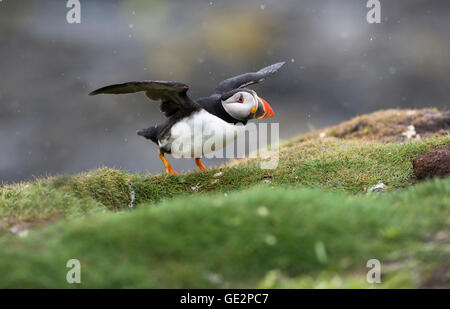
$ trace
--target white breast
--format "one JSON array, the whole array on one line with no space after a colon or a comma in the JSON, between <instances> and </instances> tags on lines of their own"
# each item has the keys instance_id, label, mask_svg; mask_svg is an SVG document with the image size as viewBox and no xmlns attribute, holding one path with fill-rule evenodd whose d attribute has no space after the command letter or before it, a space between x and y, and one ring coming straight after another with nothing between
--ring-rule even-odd
<instances>
[{"instance_id":1,"label":"white breast","mask_svg":"<svg viewBox=\"0 0 450 309\"><path fill-rule=\"evenodd\" d=\"M206 154L219 150L235 140L237 136L245 132L245 126L241 125L235 125L227 122L211 114L204 110L202 110L178 122L171 127L170 135L167 139L158 141L160 147L170 151L173 156L178 157L201 157Z\"/></svg>"}]
</instances>

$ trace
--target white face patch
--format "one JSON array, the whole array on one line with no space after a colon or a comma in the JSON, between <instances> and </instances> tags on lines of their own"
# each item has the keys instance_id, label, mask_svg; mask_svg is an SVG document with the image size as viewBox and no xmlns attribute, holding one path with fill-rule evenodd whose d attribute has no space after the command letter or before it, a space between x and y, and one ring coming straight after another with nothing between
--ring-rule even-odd
<instances>
[{"instance_id":1,"label":"white face patch","mask_svg":"<svg viewBox=\"0 0 450 309\"><path fill-rule=\"evenodd\" d=\"M245 120L251 118L250 115L255 113L258 105L256 96L246 91L241 91L236 93L226 100L221 102L227 113L234 118L240 120Z\"/></svg>"}]
</instances>

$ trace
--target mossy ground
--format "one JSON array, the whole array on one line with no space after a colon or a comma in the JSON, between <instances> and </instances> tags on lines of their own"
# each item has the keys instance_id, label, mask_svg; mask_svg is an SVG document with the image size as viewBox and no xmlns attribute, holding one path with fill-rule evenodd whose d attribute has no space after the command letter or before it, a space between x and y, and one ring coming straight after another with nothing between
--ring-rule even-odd
<instances>
[{"instance_id":1,"label":"mossy ground","mask_svg":"<svg viewBox=\"0 0 450 309\"><path fill-rule=\"evenodd\" d=\"M327 136L350 139L373 140L385 142L402 142L407 141L412 138L416 139L437 136L445 136L450 134L450 111L442 111L432 108L424 108L426 109L415 110L395 109L383 110L369 114L358 116L351 120L326 129L322 133Z\"/></svg>"},{"instance_id":2,"label":"mossy ground","mask_svg":"<svg viewBox=\"0 0 450 309\"><path fill-rule=\"evenodd\" d=\"M412 159L439 146L450 144L450 136L446 135L400 143L390 143L320 136L317 132L282 143L278 168L270 170L260 169L258 160L246 159L205 172L192 172L181 175L137 175L118 170L103 168L71 177L62 176L5 186L0 189L0 259L1 287L70 287L65 280L67 259L78 258L82 265L82 287L361 287L374 287L365 281L367 259L378 258L383 264L383 287L449 286L450 228L450 179L432 180L417 185L412 170ZM368 188L380 182L384 183L388 192L367 194Z\"/></svg>"}]
</instances>

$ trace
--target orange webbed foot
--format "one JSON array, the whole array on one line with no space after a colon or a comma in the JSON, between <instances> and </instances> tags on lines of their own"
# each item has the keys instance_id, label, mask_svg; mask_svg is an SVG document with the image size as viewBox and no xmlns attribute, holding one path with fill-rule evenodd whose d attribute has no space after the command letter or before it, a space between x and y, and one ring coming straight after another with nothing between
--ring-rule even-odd
<instances>
[{"instance_id":1,"label":"orange webbed foot","mask_svg":"<svg viewBox=\"0 0 450 309\"><path fill-rule=\"evenodd\" d=\"M159 148L158 151L159 156L163 163L167 173L173 175L178 175L178 173L174 170L173 169L170 164L167 160L164 155L164 152L163 154Z\"/></svg>"},{"instance_id":2,"label":"orange webbed foot","mask_svg":"<svg viewBox=\"0 0 450 309\"><path fill-rule=\"evenodd\" d=\"M198 166L201 171L207 171L206 167L203 164L200 158L195 158L195 162L197 166Z\"/></svg>"}]
</instances>

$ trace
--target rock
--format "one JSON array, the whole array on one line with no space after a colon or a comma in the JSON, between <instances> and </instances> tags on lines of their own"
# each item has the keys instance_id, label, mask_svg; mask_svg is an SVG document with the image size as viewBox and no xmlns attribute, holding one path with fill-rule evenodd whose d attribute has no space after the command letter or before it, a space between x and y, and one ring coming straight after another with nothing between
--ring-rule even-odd
<instances>
[{"instance_id":1,"label":"rock","mask_svg":"<svg viewBox=\"0 0 450 309\"><path fill-rule=\"evenodd\" d=\"M199 188L203 186L199 183L195 184L197 185L191 186L191 191L198 191Z\"/></svg>"},{"instance_id":2,"label":"rock","mask_svg":"<svg viewBox=\"0 0 450 309\"><path fill-rule=\"evenodd\" d=\"M380 191L384 191L386 189L386 185L383 183L379 183L373 186L368 189L368 193L373 192Z\"/></svg>"},{"instance_id":3,"label":"rock","mask_svg":"<svg viewBox=\"0 0 450 309\"><path fill-rule=\"evenodd\" d=\"M416 136L417 132L416 134L415 127L412 125L410 125L408 126L406 131L401 134L406 137L408 140L415 136Z\"/></svg>"},{"instance_id":4,"label":"rock","mask_svg":"<svg viewBox=\"0 0 450 309\"><path fill-rule=\"evenodd\" d=\"M430 177L444 177L450 173L450 146L443 146L437 148L430 152L421 155L413 160L413 167L415 176L419 179L424 179Z\"/></svg>"},{"instance_id":5,"label":"rock","mask_svg":"<svg viewBox=\"0 0 450 309\"><path fill-rule=\"evenodd\" d=\"M28 222L22 222L14 225L9 229L10 231L11 232L15 234L20 234L20 233L25 231L31 228L32 226L32 224ZM26 236L25 234L24 236Z\"/></svg>"}]
</instances>

